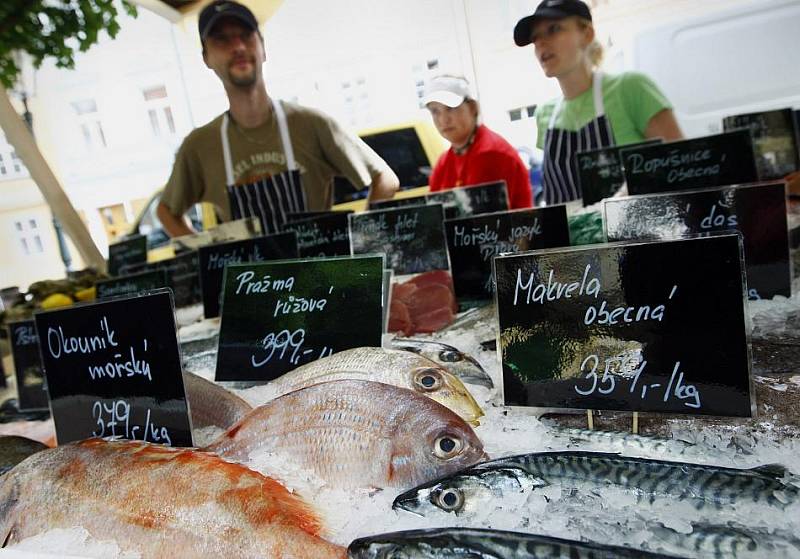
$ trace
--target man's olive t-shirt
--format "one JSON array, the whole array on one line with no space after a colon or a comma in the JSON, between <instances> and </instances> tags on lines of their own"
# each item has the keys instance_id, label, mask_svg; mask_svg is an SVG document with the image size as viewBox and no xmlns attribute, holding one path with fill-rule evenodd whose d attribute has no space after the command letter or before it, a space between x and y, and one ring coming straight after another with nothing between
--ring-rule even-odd
<instances>
[{"instance_id":1,"label":"man's olive t-shirt","mask_svg":"<svg viewBox=\"0 0 800 559\"><path fill-rule=\"evenodd\" d=\"M332 180L334 176L343 176L358 188L364 188L371 184L374 176L388 167L384 161L359 138L346 131L333 119L319 111L283 101L295 159L300 171L310 211L328 209L332 202ZM228 221L231 215L228 197L220 132L222 120L221 115L209 123L192 131L184 140L177 154L172 172L161 199L174 215L182 215L196 202L210 202L218 208L221 218ZM245 184L288 170L275 114L271 112L268 121L255 129L243 129L229 117L228 136L230 145L235 184Z\"/></svg>"}]
</instances>

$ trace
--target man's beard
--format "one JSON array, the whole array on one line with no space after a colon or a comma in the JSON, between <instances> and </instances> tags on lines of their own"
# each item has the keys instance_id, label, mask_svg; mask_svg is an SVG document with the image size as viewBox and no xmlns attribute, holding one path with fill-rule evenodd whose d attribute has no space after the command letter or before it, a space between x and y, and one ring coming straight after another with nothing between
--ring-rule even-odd
<instances>
[{"instance_id":1,"label":"man's beard","mask_svg":"<svg viewBox=\"0 0 800 559\"><path fill-rule=\"evenodd\" d=\"M257 70L254 63L253 68L251 72L247 74L235 74L230 67L229 69L228 76L232 84L238 87L246 88L254 85L257 81Z\"/></svg>"}]
</instances>

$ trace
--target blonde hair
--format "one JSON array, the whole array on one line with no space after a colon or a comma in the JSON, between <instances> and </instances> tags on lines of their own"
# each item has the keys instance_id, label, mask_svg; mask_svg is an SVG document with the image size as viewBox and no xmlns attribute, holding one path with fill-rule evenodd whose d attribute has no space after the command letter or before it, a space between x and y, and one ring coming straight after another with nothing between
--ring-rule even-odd
<instances>
[{"instance_id":1,"label":"blonde hair","mask_svg":"<svg viewBox=\"0 0 800 559\"><path fill-rule=\"evenodd\" d=\"M586 53L588 59L593 68L598 68L601 64L603 60L604 50L603 45L595 38L587 48ZM581 29L593 28L592 22L583 18L576 17L576 22Z\"/></svg>"}]
</instances>

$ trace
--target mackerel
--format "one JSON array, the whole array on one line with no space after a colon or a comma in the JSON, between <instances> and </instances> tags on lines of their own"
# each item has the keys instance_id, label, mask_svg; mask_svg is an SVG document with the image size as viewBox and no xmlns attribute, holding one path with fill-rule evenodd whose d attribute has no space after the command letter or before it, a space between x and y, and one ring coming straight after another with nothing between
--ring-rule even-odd
<instances>
[{"instance_id":1,"label":"mackerel","mask_svg":"<svg viewBox=\"0 0 800 559\"><path fill-rule=\"evenodd\" d=\"M450 345L430 340L425 340L410 338L395 338L390 342L392 348L413 352L428 358L458 377L463 382L483 386L490 389L494 387L494 383L489 375L475 358Z\"/></svg>"},{"instance_id":2,"label":"mackerel","mask_svg":"<svg viewBox=\"0 0 800 559\"><path fill-rule=\"evenodd\" d=\"M435 529L402 531L362 538L353 541L348 548L348 558L353 559L497 559L536 559L540 558L555 559L660 559L674 557L631 548L588 543L532 534L485 529L461 528L441 528Z\"/></svg>"},{"instance_id":3,"label":"mackerel","mask_svg":"<svg viewBox=\"0 0 800 559\"><path fill-rule=\"evenodd\" d=\"M776 559L800 558L800 539L795 535L786 531L778 530L770 532L762 529L746 527L738 524L718 525L702 523L692 523L692 533L685 534L667 527L659 522L651 522L646 525L657 539L670 549L680 552L688 550L703 558L724 559L752 559L768 557Z\"/></svg>"}]
</instances>

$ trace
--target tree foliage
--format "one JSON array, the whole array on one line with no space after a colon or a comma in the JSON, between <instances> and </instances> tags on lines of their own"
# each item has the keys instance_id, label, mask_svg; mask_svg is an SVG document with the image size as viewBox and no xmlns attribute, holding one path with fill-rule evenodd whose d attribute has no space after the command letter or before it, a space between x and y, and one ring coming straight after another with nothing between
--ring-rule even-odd
<instances>
[{"instance_id":1,"label":"tree foliage","mask_svg":"<svg viewBox=\"0 0 800 559\"><path fill-rule=\"evenodd\" d=\"M121 29L117 20L119 3L115 0L1 0L0 5L0 82L7 88L13 88L21 70L16 53L21 51L28 54L37 69L46 58L53 58L57 67L74 68L76 49L83 52L97 42L100 32L104 30L113 39ZM136 7L124 0L120 0L122 7L130 16L136 16Z\"/></svg>"}]
</instances>

